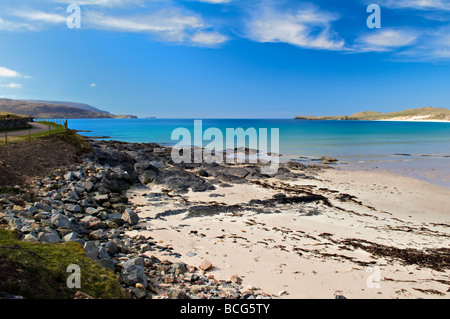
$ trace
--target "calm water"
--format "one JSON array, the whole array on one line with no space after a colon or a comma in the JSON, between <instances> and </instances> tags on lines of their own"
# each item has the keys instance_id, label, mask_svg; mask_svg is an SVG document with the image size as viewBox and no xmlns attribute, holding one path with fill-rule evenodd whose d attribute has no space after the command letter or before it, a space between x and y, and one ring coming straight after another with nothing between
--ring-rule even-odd
<instances>
[{"instance_id":1,"label":"calm water","mask_svg":"<svg viewBox=\"0 0 450 319\"><path fill-rule=\"evenodd\" d=\"M307 162L325 155L338 158L341 162L340 166L364 169L381 168L421 178L434 183L450 187L450 123L358 121L303 121L295 120L239 119L205 119L203 123L203 131L208 128L213 127L219 128L225 136L226 128L268 128L270 136L270 128L278 128L280 136L280 152L283 156ZM128 142L152 142L173 145L179 141L171 141L172 130L181 127L189 129L193 134L194 120L190 119L90 119L88 120L69 120L69 127L73 129L92 131L85 133L79 133L88 136L108 136L112 139Z\"/></svg>"}]
</instances>

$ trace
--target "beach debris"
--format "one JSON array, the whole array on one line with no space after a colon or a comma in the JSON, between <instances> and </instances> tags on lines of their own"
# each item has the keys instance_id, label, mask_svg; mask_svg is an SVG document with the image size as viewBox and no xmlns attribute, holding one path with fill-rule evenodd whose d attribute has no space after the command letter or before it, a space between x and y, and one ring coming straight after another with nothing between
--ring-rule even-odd
<instances>
[{"instance_id":1,"label":"beach debris","mask_svg":"<svg viewBox=\"0 0 450 319\"><path fill-rule=\"evenodd\" d=\"M204 271L207 271L211 269L213 265L212 263L205 259L205 260L202 261L198 266L198 268Z\"/></svg>"},{"instance_id":2,"label":"beach debris","mask_svg":"<svg viewBox=\"0 0 450 319\"><path fill-rule=\"evenodd\" d=\"M230 279L231 282L234 283L241 284L242 282L242 278L241 278L236 275L232 275Z\"/></svg>"},{"instance_id":3,"label":"beach debris","mask_svg":"<svg viewBox=\"0 0 450 319\"><path fill-rule=\"evenodd\" d=\"M285 290L283 290L279 292L278 295L281 296L289 295L289 293Z\"/></svg>"}]
</instances>

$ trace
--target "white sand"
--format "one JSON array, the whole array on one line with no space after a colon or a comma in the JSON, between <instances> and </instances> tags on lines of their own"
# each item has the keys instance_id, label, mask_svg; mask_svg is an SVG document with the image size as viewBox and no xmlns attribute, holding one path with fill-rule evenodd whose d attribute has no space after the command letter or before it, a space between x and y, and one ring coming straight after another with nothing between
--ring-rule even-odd
<instances>
[{"instance_id":1,"label":"white sand","mask_svg":"<svg viewBox=\"0 0 450 319\"><path fill-rule=\"evenodd\" d=\"M441 188L410 178L387 173L328 170L319 174L320 180L300 180L288 183L299 188L310 189L327 197L336 208L318 203L303 204L302 211L294 209L284 213L259 214L253 211L247 211L241 216L226 214L184 220L185 214L177 214L155 219L156 214L172 209L186 208L180 199L167 199L162 203L148 200L142 193L159 192L158 188L152 189L143 188L131 190L129 195L135 195L132 200L141 219L151 218L145 223L149 230L129 233L149 236L174 248L182 257L177 258L158 252L148 252L159 258L183 262L196 266L205 258L215 265L210 272L218 279L227 279L236 274L244 280L243 287L253 286L276 296L283 290L289 292L280 298L334 298L335 294L352 298L449 298L450 270L442 272L415 265L404 265L399 261L393 261L389 258L376 258L362 249L351 249L338 243L345 239L362 239L383 245L417 249L450 247L450 190ZM204 193L190 193L182 197L193 203L219 202L231 205L247 202L252 199L268 199L280 191L251 184L245 184ZM355 196L355 201L342 202L335 198L343 194ZM380 289L373 285L375 270L380 270ZM305 211L317 210L321 214L316 216L305 216ZM358 263L375 261L376 269ZM263 181L275 186L280 185L280 181ZM224 197L210 197L209 194L218 194Z\"/></svg>"}]
</instances>

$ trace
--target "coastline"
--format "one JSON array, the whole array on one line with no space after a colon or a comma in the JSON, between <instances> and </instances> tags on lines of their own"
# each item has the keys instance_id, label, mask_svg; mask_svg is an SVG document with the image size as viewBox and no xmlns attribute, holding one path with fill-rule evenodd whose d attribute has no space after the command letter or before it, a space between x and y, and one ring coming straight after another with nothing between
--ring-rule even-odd
<instances>
[{"instance_id":1,"label":"coastline","mask_svg":"<svg viewBox=\"0 0 450 319\"><path fill-rule=\"evenodd\" d=\"M173 164L168 146L89 140L92 152L80 163L33 181L34 203L26 197L21 198L21 207L11 201L19 202L16 195L3 195L4 212L0 219L8 228L17 230L22 239L38 242L79 242L88 257L119 275L121 285L132 299L199 298L241 299L282 298L448 298L450 266L450 217L444 209L450 205L450 191L415 179L392 174L376 172L345 171L318 164L306 166L298 162L282 162L276 177L263 176L256 165Z\"/></svg>"},{"instance_id":2,"label":"coastline","mask_svg":"<svg viewBox=\"0 0 450 319\"><path fill-rule=\"evenodd\" d=\"M414 249L420 251L448 246L450 218L443 208L450 204L450 191L412 178L377 172L352 172L327 169L317 174L317 179L288 182L291 186L317 190L328 198L338 209L319 205L307 205L303 213L293 206L279 213L255 213L252 209L244 210L241 216L230 214L185 219L183 215L165 216L164 220L154 217L161 211L156 207L147 203L143 193L150 193L152 189L135 189L130 191L131 201L141 217L148 220L149 232L139 232L130 234L150 235L176 250L184 261L195 264L207 258L215 267L210 273L216 277L226 279L234 275L243 278L243 286L258 288L278 298L333 298L339 294L351 298L433 298L448 297L448 282L444 279L449 273L448 269L442 273L425 267L412 264L406 265L390 256L375 256L363 249L343 243L350 238L353 242L370 243L403 250ZM207 194L189 192L182 199L194 203L235 205L252 199L265 200L279 192L253 185L238 185L231 188L213 190L214 198ZM371 266L380 268L380 289L366 286ZM341 196L349 197L351 201L335 200ZM284 182L273 179L268 183L276 185ZM177 203L164 203L170 208ZM163 253L160 257L171 258Z\"/></svg>"},{"instance_id":3,"label":"coastline","mask_svg":"<svg viewBox=\"0 0 450 319\"><path fill-rule=\"evenodd\" d=\"M375 121L379 121L398 122L413 122L424 123L428 122L433 123L450 123L450 120L435 120L417 119L381 119L379 120L373 120Z\"/></svg>"}]
</instances>

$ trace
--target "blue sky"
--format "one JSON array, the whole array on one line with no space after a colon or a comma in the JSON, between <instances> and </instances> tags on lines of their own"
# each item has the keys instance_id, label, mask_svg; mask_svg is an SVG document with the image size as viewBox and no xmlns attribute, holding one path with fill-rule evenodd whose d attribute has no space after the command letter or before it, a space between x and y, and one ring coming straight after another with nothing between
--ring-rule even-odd
<instances>
[{"instance_id":1,"label":"blue sky","mask_svg":"<svg viewBox=\"0 0 450 319\"><path fill-rule=\"evenodd\" d=\"M336 0L302 1L274 0L60 0L1 0L0 8L0 97L81 102L118 114L133 114L143 117L148 116L186 118L291 118L297 115L343 115L365 110L385 112L425 106L450 107L450 0ZM367 28L367 6L373 3L381 6L381 29ZM81 29L67 28L67 18L72 14L66 10L73 3L81 8Z\"/></svg>"}]
</instances>

